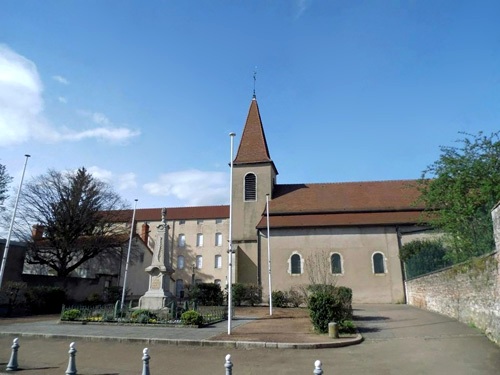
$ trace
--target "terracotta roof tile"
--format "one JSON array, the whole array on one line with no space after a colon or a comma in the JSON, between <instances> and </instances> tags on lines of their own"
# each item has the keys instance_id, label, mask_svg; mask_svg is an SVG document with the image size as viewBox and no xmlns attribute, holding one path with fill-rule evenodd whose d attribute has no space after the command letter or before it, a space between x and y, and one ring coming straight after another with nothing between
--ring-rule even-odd
<instances>
[{"instance_id":1,"label":"terracotta roof tile","mask_svg":"<svg viewBox=\"0 0 500 375\"><path fill-rule=\"evenodd\" d=\"M208 206L186 207L181 207L167 208L167 220L181 220L204 219L216 219L220 218L224 219L229 217L229 206L225 205L219 206ZM145 208L143 209L137 209L135 219L138 221L161 221L161 212L162 208ZM132 220L133 210L123 210L120 214L120 221L126 222Z\"/></svg>"},{"instance_id":2,"label":"terracotta roof tile","mask_svg":"<svg viewBox=\"0 0 500 375\"><path fill-rule=\"evenodd\" d=\"M311 184L276 185L270 203L270 214L289 213L342 212L371 211L387 211L415 209L420 207L415 207L414 203L419 194L415 186L416 180L407 180L405 181L385 181L363 182L333 183Z\"/></svg>"},{"instance_id":3,"label":"terracotta roof tile","mask_svg":"<svg viewBox=\"0 0 500 375\"><path fill-rule=\"evenodd\" d=\"M249 111L242 135L237 154L234 160L235 165L240 164L272 162L269 152L263 127L256 99L254 98L251 103Z\"/></svg>"}]
</instances>

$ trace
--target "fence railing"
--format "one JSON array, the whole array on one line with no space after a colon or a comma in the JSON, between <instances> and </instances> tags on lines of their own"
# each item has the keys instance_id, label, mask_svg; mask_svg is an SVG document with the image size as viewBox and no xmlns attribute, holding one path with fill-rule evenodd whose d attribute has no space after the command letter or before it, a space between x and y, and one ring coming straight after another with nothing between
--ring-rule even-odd
<instances>
[{"instance_id":1,"label":"fence railing","mask_svg":"<svg viewBox=\"0 0 500 375\"><path fill-rule=\"evenodd\" d=\"M6 371L15 371L20 370L18 359L18 352L20 347L18 338L15 338L11 347L11 355L8 363L6 367ZM69 355L67 368L65 374L68 375L77 375L76 358L77 351L75 342L70 342L68 354ZM148 348L144 348L142 354L142 371L141 375L151 375L150 368L150 362L151 358ZM231 355L227 354L225 357L225 361L223 366L225 370L225 375L232 375L234 366L231 360ZM322 375L323 373L321 360L317 360L314 362L313 375ZM222 374L222 367L221 372Z\"/></svg>"}]
</instances>

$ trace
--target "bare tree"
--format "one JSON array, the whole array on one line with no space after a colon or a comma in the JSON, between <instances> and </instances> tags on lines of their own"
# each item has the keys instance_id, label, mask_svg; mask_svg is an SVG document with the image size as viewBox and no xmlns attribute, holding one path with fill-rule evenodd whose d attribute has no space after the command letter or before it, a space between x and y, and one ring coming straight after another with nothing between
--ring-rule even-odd
<instances>
[{"instance_id":1,"label":"bare tree","mask_svg":"<svg viewBox=\"0 0 500 375\"><path fill-rule=\"evenodd\" d=\"M324 250L322 251L316 251L306 257L304 267L307 274L308 275L309 285L326 285L335 286L337 282L337 277L332 272L331 266L330 255L328 251Z\"/></svg>"},{"instance_id":2,"label":"bare tree","mask_svg":"<svg viewBox=\"0 0 500 375\"><path fill-rule=\"evenodd\" d=\"M127 240L127 227L115 224L123 219L125 204L118 194L113 191L109 185L95 178L83 167L74 172L60 172L52 170L33 179L25 185L19 206L19 217L24 229L22 236L28 243L26 260L28 264L41 265L53 269L58 276L65 277L80 266L97 256L122 257L122 246ZM29 229L33 226L33 233Z\"/></svg>"},{"instance_id":3,"label":"bare tree","mask_svg":"<svg viewBox=\"0 0 500 375\"><path fill-rule=\"evenodd\" d=\"M0 211L4 210L3 206L4 202L8 197L7 192L9 183L12 181L12 177L8 175L6 168L4 165L0 164Z\"/></svg>"}]
</instances>

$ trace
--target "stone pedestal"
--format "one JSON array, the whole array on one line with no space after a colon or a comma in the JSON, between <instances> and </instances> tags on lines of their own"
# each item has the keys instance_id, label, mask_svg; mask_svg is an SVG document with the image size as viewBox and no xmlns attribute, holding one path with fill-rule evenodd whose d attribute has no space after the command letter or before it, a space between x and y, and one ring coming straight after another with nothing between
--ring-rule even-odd
<instances>
[{"instance_id":1,"label":"stone pedestal","mask_svg":"<svg viewBox=\"0 0 500 375\"><path fill-rule=\"evenodd\" d=\"M159 310L167 306L168 299L172 297L170 290L170 276L174 271L169 262L168 235L168 227L166 224L166 209L162 209L162 224L158 225L157 229L157 233L151 266L147 267L145 270L149 275L149 287L147 292L139 299L139 307L142 309L155 310Z\"/></svg>"}]
</instances>

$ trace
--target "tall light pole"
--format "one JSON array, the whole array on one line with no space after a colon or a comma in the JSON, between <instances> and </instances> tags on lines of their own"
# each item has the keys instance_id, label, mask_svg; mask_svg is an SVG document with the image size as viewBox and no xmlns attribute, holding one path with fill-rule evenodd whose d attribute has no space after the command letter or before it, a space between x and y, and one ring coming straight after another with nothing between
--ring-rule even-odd
<instances>
[{"instance_id":1,"label":"tall light pole","mask_svg":"<svg viewBox=\"0 0 500 375\"><path fill-rule=\"evenodd\" d=\"M232 192L233 170L233 146L235 133L233 132L229 133L230 139L230 177L229 194L230 192L229 201L229 235L228 242L229 246L228 251L228 335L232 334L231 333L232 313L232 257L233 253L232 244Z\"/></svg>"},{"instance_id":2,"label":"tall light pole","mask_svg":"<svg viewBox=\"0 0 500 375\"><path fill-rule=\"evenodd\" d=\"M6 242L3 255L2 263L0 269L0 288L1 288L8 254L10 245L10 241L12 233L19 200L20 196L28 159L30 156L29 154L25 154L25 161L21 179L15 203L13 212Z\"/></svg>"},{"instance_id":3,"label":"tall light pole","mask_svg":"<svg viewBox=\"0 0 500 375\"><path fill-rule=\"evenodd\" d=\"M135 199L135 201L131 225L130 232L128 247L126 263L122 291L120 312L124 311L123 310L125 299L128 270L130 259L130 255L133 235L135 231L135 218L136 210L138 199Z\"/></svg>"},{"instance_id":4,"label":"tall light pole","mask_svg":"<svg viewBox=\"0 0 500 375\"><path fill-rule=\"evenodd\" d=\"M270 240L270 236L269 215L269 194L266 194L266 205L267 227L267 244L268 266L268 273L269 307L269 312L271 316L273 311L272 300L272 292L271 271L271 261Z\"/></svg>"}]
</instances>

